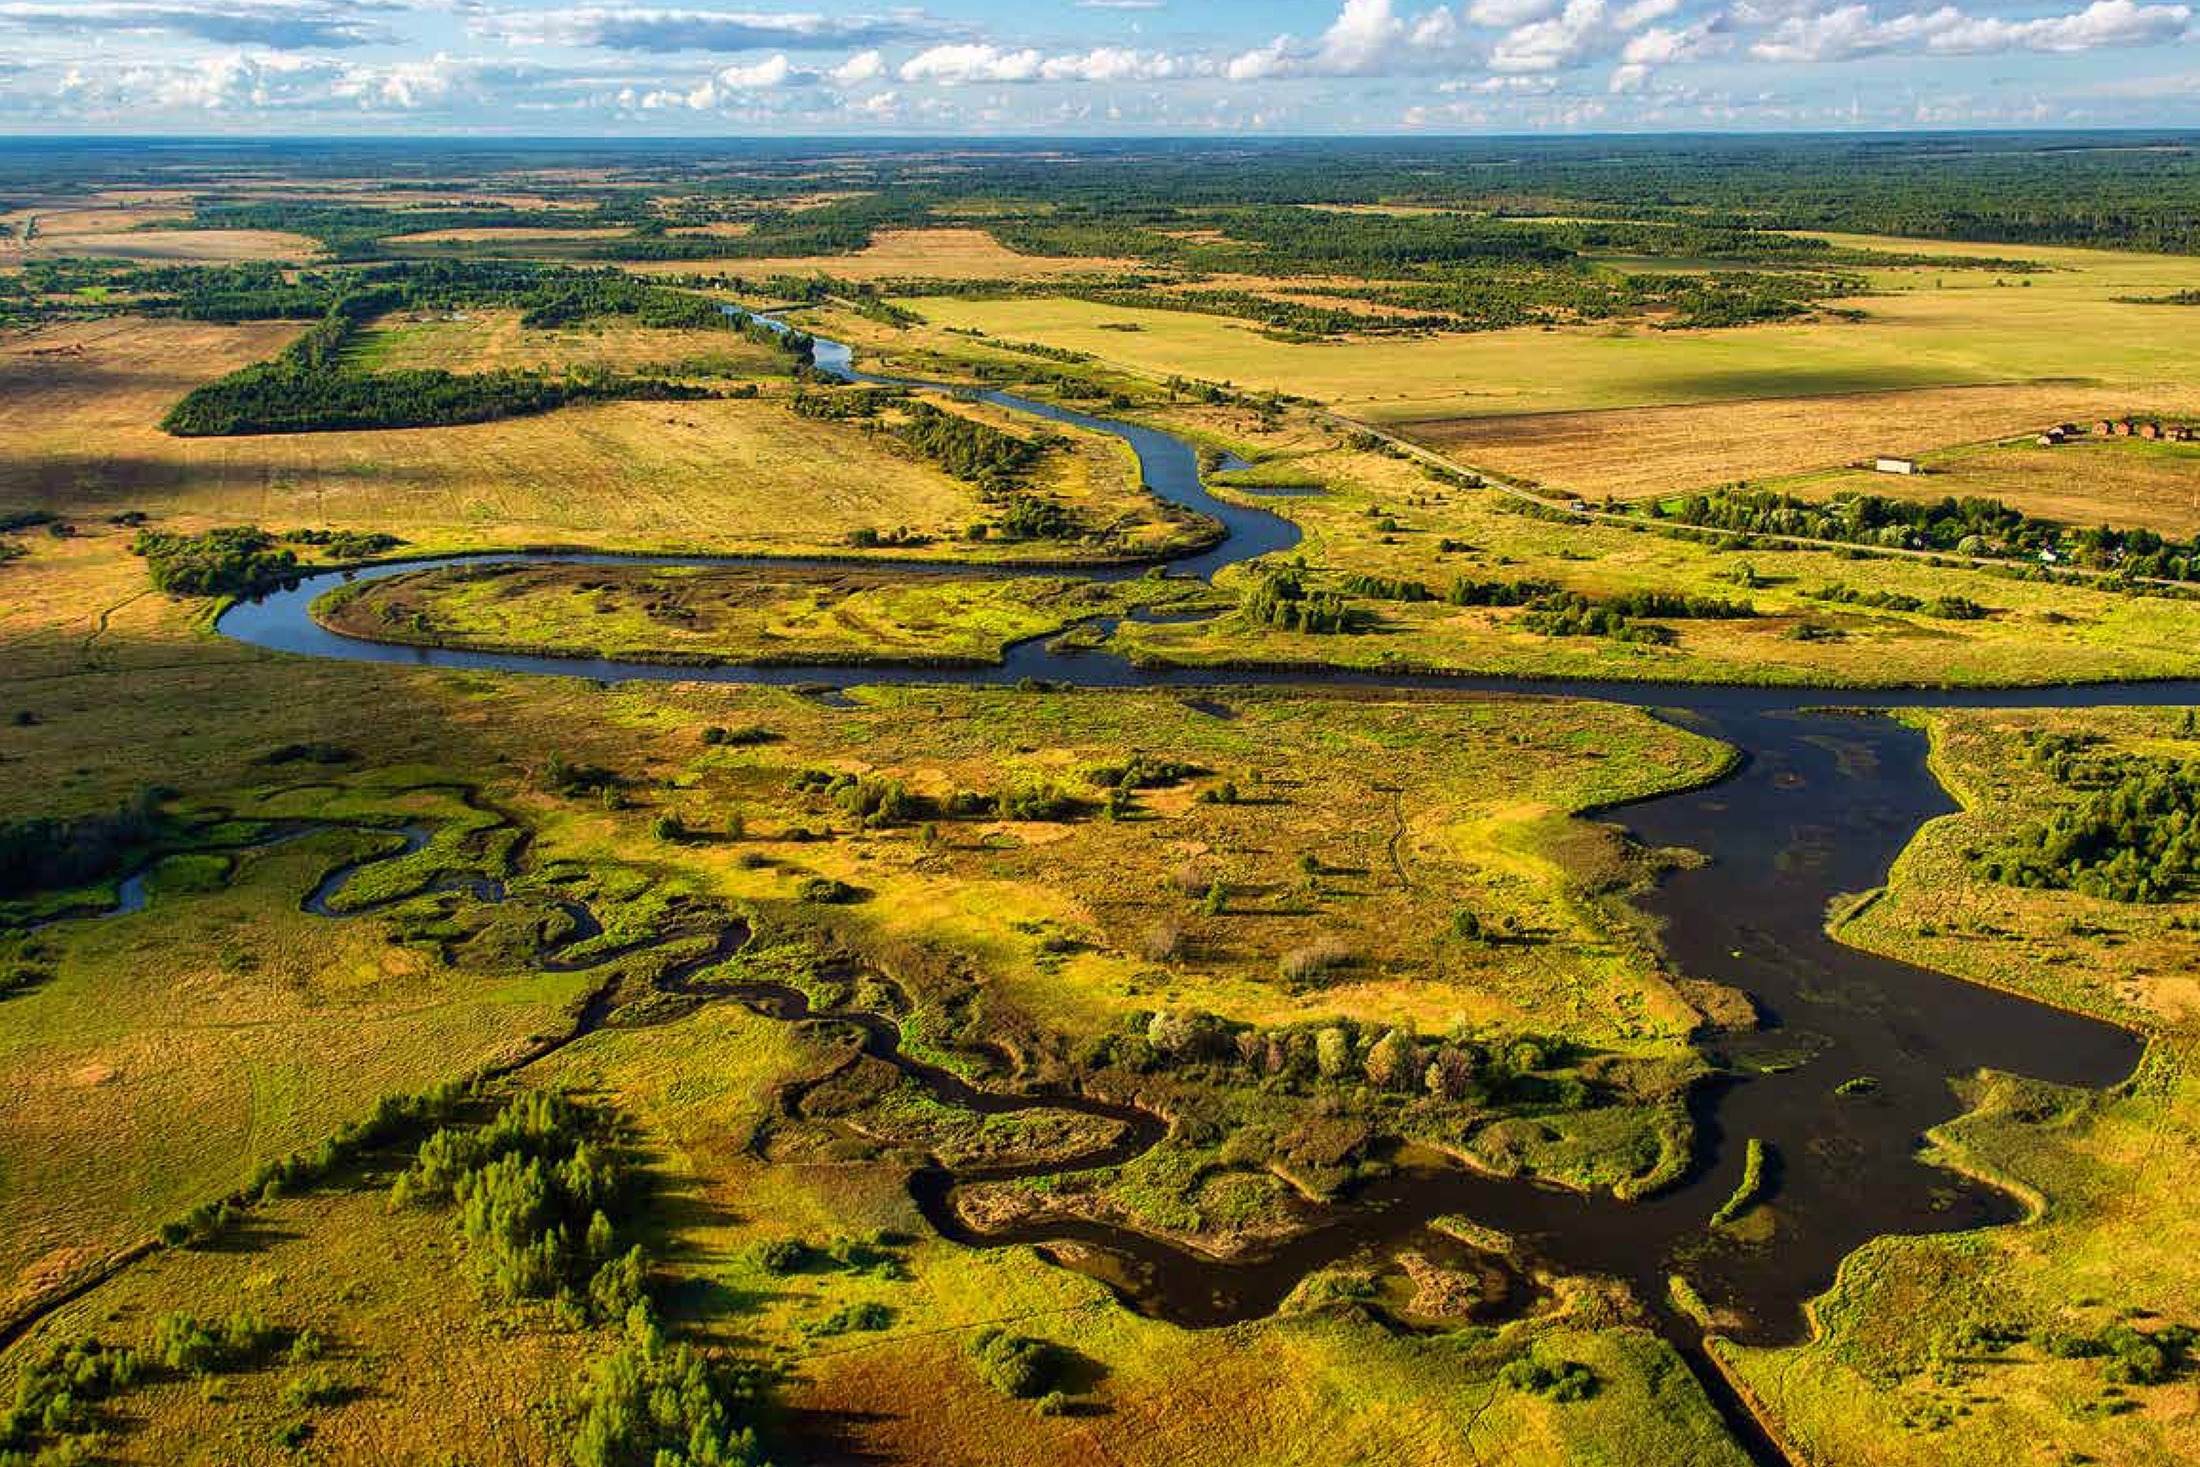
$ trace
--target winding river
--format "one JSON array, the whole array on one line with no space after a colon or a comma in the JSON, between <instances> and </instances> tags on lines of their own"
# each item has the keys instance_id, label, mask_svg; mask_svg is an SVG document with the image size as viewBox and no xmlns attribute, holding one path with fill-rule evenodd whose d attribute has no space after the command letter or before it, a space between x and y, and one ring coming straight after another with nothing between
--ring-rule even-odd
<instances>
[{"instance_id":1,"label":"winding river","mask_svg":"<svg viewBox=\"0 0 2200 1467\"><path fill-rule=\"evenodd\" d=\"M1400 1170L1360 1191L1318 1228L1260 1257L1221 1262L1130 1231L1095 1224L1053 1223L975 1237L955 1216L949 1194L978 1174L919 1173L911 1187L933 1224L960 1242L1080 1244L1085 1262L1142 1310L1194 1327L1266 1315L1313 1268L1435 1244L1428 1223L1453 1212L1512 1234L1536 1264L1628 1280L1735 1418L1737 1403L1705 1366L1697 1333L1663 1304L1668 1276L1679 1271L1751 1341L1796 1338L1804 1300L1828 1284L1841 1258L1877 1234L1947 1231L2015 1220L2021 1211L2010 1196L1918 1161L1920 1134L1959 1110L1949 1080L1988 1066L2079 1087L2111 1086L2132 1072L2142 1041L2126 1030L1838 945L1823 930L1829 900L1882 885L1891 862L1923 822L1954 808L1928 769L1923 736L1869 710L1914 706L2200 705L2200 683L2125 684L2019 690L1812 690L1316 672L1233 672L1136 667L1101 650L1054 650L1045 637L1014 646L998 668L700 667L391 645L350 639L315 622L309 604L332 586L448 564L517 561L846 569L847 561L539 553L410 560L306 576L293 587L232 606L217 622L222 634L281 653L403 665L629 680L845 687L886 683L1012 684L1027 677L1079 688L1181 688L1224 718L1232 685L1578 697L1637 705L1743 750L1738 770L1714 786L1641 802L1611 815L1647 844L1698 849L1709 862L1673 875L1646 899L1677 970L1745 989L1761 1007L1761 1030L1725 1042L1737 1075L1697 1094L1698 1159L1681 1184L1628 1205L1450 1169ZM1165 432L988 391L982 400L1025 414L1113 434L1130 444L1155 495L1219 520L1225 537L1170 569L1198 576L1297 544L1297 527L1264 509L1217 500L1204 489L1194 447ZM1740 1177L1746 1137L1768 1142L1778 1160L1766 1194L1777 1222L1769 1244L1724 1241L1705 1225ZM1030 1105L932 1074L927 1086L975 1108ZM852 381L889 382L854 370L847 346L819 340L817 366ZM1125 1120L1134 1149L1152 1144L1158 1130L1093 1101L1068 1106ZM896 1053L892 1021L872 1016L864 1045L884 1056ZM1013 575L1014 569L900 561L880 567ZM1842 1082L1869 1075L1875 1086L1839 1096ZM1096 580L1143 574L1144 567L1112 567Z\"/></svg>"}]
</instances>

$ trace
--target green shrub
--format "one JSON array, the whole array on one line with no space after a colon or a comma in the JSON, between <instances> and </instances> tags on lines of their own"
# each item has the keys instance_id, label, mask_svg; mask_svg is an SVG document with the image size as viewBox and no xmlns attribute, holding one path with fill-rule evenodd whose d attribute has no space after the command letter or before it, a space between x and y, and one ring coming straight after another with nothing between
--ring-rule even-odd
<instances>
[{"instance_id":1,"label":"green shrub","mask_svg":"<svg viewBox=\"0 0 2200 1467\"><path fill-rule=\"evenodd\" d=\"M1061 1368L1060 1352L1050 1343L989 1328L979 1331L967 1349L981 1377L1003 1394L1016 1399L1035 1400L1053 1390Z\"/></svg>"},{"instance_id":2,"label":"green shrub","mask_svg":"<svg viewBox=\"0 0 2200 1467\"><path fill-rule=\"evenodd\" d=\"M1588 1366L1576 1362L1560 1361L1547 1363L1531 1356L1521 1356L1507 1363L1500 1371L1500 1379L1514 1390L1563 1403L1579 1402L1594 1396L1601 1385L1599 1379Z\"/></svg>"}]
</instances>

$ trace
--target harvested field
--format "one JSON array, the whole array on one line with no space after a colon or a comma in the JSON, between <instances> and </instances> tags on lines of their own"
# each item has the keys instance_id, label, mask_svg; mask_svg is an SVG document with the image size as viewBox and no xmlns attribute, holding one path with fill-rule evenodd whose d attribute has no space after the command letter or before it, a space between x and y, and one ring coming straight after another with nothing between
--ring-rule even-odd
<instances>
[{"instance_id":1,"label":"harvested field","mask_svg":"<svg viewBox=\"0 0 2200 1467\"><path fill-rule=\"evenodd\" d=\"M511 227L492 226L437 230L394 236L386 242L393 247L469 243L499 243L521 245L537 242L598 241L626 237L631 231L622 227L593 227L555 228L516 226Z\"/></svg>"},{"instance_id":2,"label":"harvested field","mask_svg":"<svg viewBox=\"0 0 2200 1467\"><path fill-rule=\"evenodd\" d=\"M846 255L793 258L639 262L628 267L640 274L726 274L755 279L778 274L825 274L848 280L876 280L894 278L1019 279L1120 272L1139 269L1137 262L1093 257L1051 257L1024 255L1009 250L982 229L882 230L866 250Z\"/></svg>"},{"instance_id":3,"label":"harvested field","mask_svg":"<svg viewBox=\"0 0 2200 1467\"><path fill-rule=\"evenodd\" d=\"M1954 445L2010 438L2063 420L2086 421L2104 413L2200 409L2200 389L2120 390L2088 384L2031 384L1764 399L1709 405L1480 417L1415 423L1410 436L1489 471L1592 497L1636 498L1674 493L1737 480L1761 481L1834 468L1881 453L1922 454ZM1938 480L1904 488L1934 496L1984 491L1943 486Z\"/></svg>"},{"instance_id":4,"label":"harvested field","mask_svg":"<svg viewBox=\"0 0 2200 1467\"><path fill-rule=\"evenodd\" d=\"M5 218L16 229L35 219L35 234L28 241L12 236L0 240L0 263L71 257L120 259L154 264L187 263L215 264L265 260L306 261L320 256L321 246L304 235L272 230L221 230L145 228L189 213L185 208L142 205L133 207L19 211Z\"/></svg>"}]
</instances>

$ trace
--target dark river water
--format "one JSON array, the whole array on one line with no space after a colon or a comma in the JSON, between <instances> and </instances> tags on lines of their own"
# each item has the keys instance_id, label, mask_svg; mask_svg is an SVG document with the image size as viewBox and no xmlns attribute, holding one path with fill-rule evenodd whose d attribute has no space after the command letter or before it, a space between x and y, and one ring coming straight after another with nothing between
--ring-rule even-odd
<instances>
[{"instance_id":1,"label":"dark river water","mask_svg":"<svg viewBox=\"0 0 2200 1467\"><path fill-rule=\"evenodd\" d=\"M1132 1232L1094 1224L1055 1223L973 1238L947 1205L954 1186L978 1177L920 1174L912 1187L936 1227L965 1242L1081 1243L1104 1253L1095 1270L1142 1310L1194 1327L1265 1315L1312 1269L1413 1247L1440 1248L1426 1224L1454 1212L1515 1235L1526 1259L1567 1271L1614 1275L1633 1283L1733 1417L1732 1395L1706 1370L1692 1330L1662 1306L1667 1276L1679 1271L1751 1341L1790 1340L1801 1330L1801 1302L1828 1285L1841 1258L1874 1235L1955 1230L2014 1220L2020 1209L2007 1195L1918 1162L1921 1133L1959 1110L1949 1080L1988 1067L2088 1088L2108 1086L2130 1074L2142 1041L2125 1030L1838 945L1823 932L1829 899L1874 888L1922 823L1954 807L1927 768L1924 737L1869 710L1916 706L2200 705L2200 683L2119 684L2009 691L1911 689L1875 692L1333 673L1140 669L1102 651L1053 651L1042 638L1015 646L998 668L694 667L376 644L338 635L313 620L309 603L333 586L446 564L512 561L846 569L847 561L544 553L413 560L306 576L295 586L228 609L220 632L277 652L358 661L621 680L829 686L893 683L1009 685L1029 676L1076 688L1179 688L1224 712L1233 686L1582 697L1640 706L1741 749L1739 770L1713 787L1641 802L1608 814L1649 845L1691 847L1709 860L1671 876L1646 900L1678 971L1745 989L1761 1006L1762 1029L1727 1044L1738 1076L1698 1093L1699 1151L1687 1178L1653 1198L1624 1204L1450 1169L1399 1171L1362 1189L1316 1230L1259 1257L1220 1262ZM1193 446L1167 433L988 391L982 399L1030 415L1115 434L1130 444L1155 495L1216 518L1226 531L1220 542L1169 567L1195 577L1297 544L1297 527L1262 508L1226 503L1205 491ZM1722 1241L1706 1223L1738 1182L1747 1137L1770 1145L1773 1236L1754 1245ZM858 381L846 346L818 342L818 367ZM1866 1075L1877 1083L1865 1093L1837 1095L1841 1082ZM931 562L962 574L1031 573ZM1143 566L1077 573L1118 580ZM1793 1063L1763 1074L1751 1056ZM1159 1133L1133 1127L1138 1148Z\"/></svg>"}]
</instances>

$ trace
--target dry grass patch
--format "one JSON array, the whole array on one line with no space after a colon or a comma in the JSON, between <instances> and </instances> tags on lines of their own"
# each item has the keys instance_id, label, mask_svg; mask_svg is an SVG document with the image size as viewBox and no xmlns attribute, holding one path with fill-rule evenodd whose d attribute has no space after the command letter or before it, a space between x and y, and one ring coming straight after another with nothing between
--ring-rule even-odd
<instances>
[{"instance_id":1,"label":"dry grass patch","mask_svg":"<svg viewBox=\"0 0 2200 1467\"><path fill-rule=\"evenodd\" d=\"M137 509L193 527L207 522L391 530L422 547L565 544L782 553L846 549L856 532L906 529L944 543L988 513L972 487L855 424L798 417L778 398L594 404L484 424L428 429L177 439L159 431L158 420L193 385L273 354L301 327L124 320L61 327L0 341L0 509L46 509L84 520ZM766 366L764 350L729 332L653 332L635 327L529 333L507 312L407 324L369 339L377 364L484 366L661 360L697 353L712 371ZM1051 456L1034 483L1130 549L1153 545L1179 533L1144 490L1127 449L1109 436L1053 427L1072 447ZM1034 552L996 540L964 552L998 560ZM1028 435L1031 421L968 408Z\"/></svg>"},{"instance_id":2,"label":"dry grass patch","mask_svg":"<svg viewBox=\"0 0 2200 1467\"><path fill-rule=\"evenodd\" d=\"M600 404L481 425L400 431L303 434L186 440L162 434L157 421L189 387L272 354L300 328L294 325L216 326L164 321L120 321L64 327L8 340L0 359L0 504L91 518L133 509L182 522L393 529L421 545L575 543L785 551L843 545L857 529L907 525L947 536L971 519L977 502L969 487L844 425L801 419L771 400Z\"/></svg>"},{"instance_id":3,"label":"dry grass patch","mask_svg":"<svg viewBox=\"0 0 2200 1467\"><path fill-rule=\"evenodd\" d=\"M319 244L305 235L271 230L147 229L140 226L173 218L175 211L164 209L126 209L118 210L73 210L50 214L28 210L8 217L19 233L26 220L36 217L36 234L28 240L13 236L0 240L0 263L68 257L94 257L154 264L217 264L258 261L309 262L323 253Z\"/></svg>"}]
</instances>

